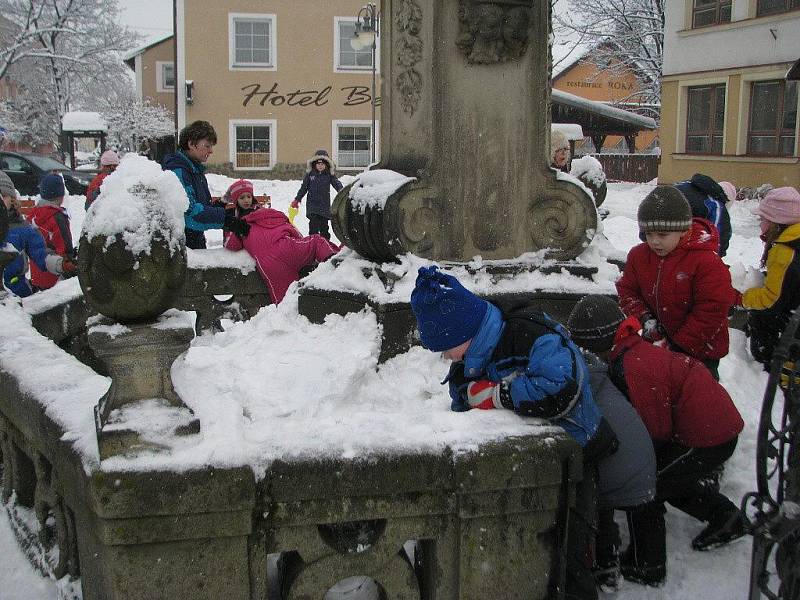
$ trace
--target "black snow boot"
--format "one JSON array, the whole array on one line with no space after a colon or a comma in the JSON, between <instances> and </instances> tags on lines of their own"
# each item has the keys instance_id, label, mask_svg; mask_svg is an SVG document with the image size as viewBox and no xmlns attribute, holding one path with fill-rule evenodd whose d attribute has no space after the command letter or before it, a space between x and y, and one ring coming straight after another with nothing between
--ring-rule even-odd
<instances>
[{"instance_id":1,"label":"black snow boot","mask_svg":"<svg viewBox=\"0 0 800 600\"><path fill-rule=\"evenodd\" d=\"M663 503L652 502L627 511L627 517L630 534L630 544L623 554L620 560L620 573L627 580L649 586L657 587L663 585L666 575L666 533L664 517L665 511Z\"/></svg>"},{"instance_id":2,"label":"black snow boot","mask_svg":"<svg viewBox=\"0 0 800 600\"><path fill-rule=\"evenodd\" d=\"M614 509L600 509L598 513L598 531L596 540L595 563L592 571L598 587L604 592L613 592L619 590L620 566L619 550L621 543L618 526L614 520Z\"/></svg>"},{"instance_id":3,"label":"black snow boot","mask_svg":"<svg viewBox=\"0 0 800 600\"><path fill-rule=\"evenodd\" d=\"M749 523L744 515L732 504L714 512L709 520L705 529L692 540L692 549L700 551L707 550L727 544L746 535Z\"/></svg>"}]
</instances>

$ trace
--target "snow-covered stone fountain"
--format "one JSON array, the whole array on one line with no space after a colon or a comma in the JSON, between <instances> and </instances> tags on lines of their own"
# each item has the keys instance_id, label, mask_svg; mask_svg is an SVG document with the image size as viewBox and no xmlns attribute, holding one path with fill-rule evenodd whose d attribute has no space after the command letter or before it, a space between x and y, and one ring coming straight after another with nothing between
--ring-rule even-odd
<instances>
[{"instance_id":1,"label":"snow-covered stone fountain","mask_svg":"<svg viewBox=\"0 0 800 600\"><path fill-rule=\"evenodd\" d=\"M563 590L566 515L581 471L579 447L559 428L503 410L479 419L449 411L442 397L435 356L414 348L382 372L378 362L408 348L414 327L408 313L389 315L394 300L407 298L418 261L447 260L486 287L557 271L591 241L597 213L582 186L547 169L548 3L531 0L383 0L384 95L384 169L396 174L363 178L336 201L337 232L363 256L347 252L337 264L323 263L309 279L329 313L337 298L349 301L342 279L375 288L368 298L388 313L383 321L364 313L313 324L298 315L288 300L219 335L223 347L202 338L175 360L191 340L191 324L166 308L186 305L180 281L186 271L178 224L183 208L168 203L165 214L140 209L172 195L154 170L149 180L125 183L125 161L88 214L80 252L80 280L86 302L107 317L86 317L86 311L64 308L82 302L79 289L48 310L52 317L34 330L30 306L0 305L0 438L4 463L4 497L34 511L38 530L58 541L52 574L78 582L84 600L172 598L254 600L391 598L407 600L559 597ZM94 370L57 346L83 333L103 366ZM219 369L222 352L236 353L236 372L252 374L242 382L234 380L230 363ZM368 582L369 595L346 595L353 578ZM378 339L394 326L398 347L380 349ZM310 360L329 377L325 382L309 375ZM42 381L36 361L45 361L53 376ZM117 202L115 219L105 218L103 205ZM268 363L262 343L280 347ZM315 298L309 293L300 298L300 310ZM571 271L598 271L576 262ZM487 270L476 254L495 261Z\"/></svg>"}]
</instances>

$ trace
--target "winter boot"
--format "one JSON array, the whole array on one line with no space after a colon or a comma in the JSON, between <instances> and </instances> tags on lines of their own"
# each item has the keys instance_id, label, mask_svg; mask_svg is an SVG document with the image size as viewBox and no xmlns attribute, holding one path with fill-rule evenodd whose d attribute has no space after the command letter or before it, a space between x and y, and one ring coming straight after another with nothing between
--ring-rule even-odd
<instances>
[{"instance_id":1,"label":"winter boot","mask_svg":"<svg viewBox=\"0 0 800 600\"><path fill-rule=\"evenodd\" d=\"M652 502L627 511L627 517L630 534L630 544L623 554L620 560L620 573L627 580L649 586L657 587L663 584L666 576L666 533L664 517L665 509L663 503Z\"/></svg>"},{"instance_id":2,"label":"winter boot","mask_svg":"<svg viewBox=\"0 0 800 600\"><path fill-rule=\"evenodd\" d=\"M621 542L619 535L619 529L614 519L614 509L600 509L598 513L598 531L596 539L595 564L592 570L597 585L603 592L613 592L619 590L620 566L619 550Z\"/></svg>"},{"instance_id":3,"label":"winter boot","mask_svg":"<svg viewBox=\"0 0 800 600\"><path fill-rule=\"evenodd\" d=\"M711 516L705 529L692 540L692 546L694 550L702 551L721 546L746 535L749 524L746 518L733 504L717 511Z\"/></svg>"}]
</instances>

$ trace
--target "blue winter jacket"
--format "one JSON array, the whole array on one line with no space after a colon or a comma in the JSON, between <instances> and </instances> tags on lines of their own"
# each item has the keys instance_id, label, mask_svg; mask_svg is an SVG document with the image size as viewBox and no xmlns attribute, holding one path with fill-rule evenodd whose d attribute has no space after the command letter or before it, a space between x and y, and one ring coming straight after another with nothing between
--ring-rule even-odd
<instances>
[{"instance_id":1,"label":"blue winter jacket","mask_svg":"<svg viewBox=\"0 0 800 600\"><path fill-rule=\"evenodd\" d=\"M328 171L320 173L315 170L306 173L300 188L295 196L299 201L308 192L308 196L306 214L315 214L329 219L331 202L330 191L330 187L333 186L337 192L342 190L343 186L337 177Z\"/></svg>"},{"instance_id":2,"label":"blue winter jacket","mask_svg":"<svg viewBox=\"0 0 800 600\"><path fill-rule=\"evenodd\" d=\"M720 245L718 254L722 257L726 255L732 233L730 218L726 205L727 198L723 190L716 181L706 175L696 174L690 180L673 184L677 189L681 191L689 203L693 216L707 219L714 224L719 233Z\"/></svg>"},{"instance_id":3,"label":"blue winter jacket","mask_svg":"<svg viewBox=\"0 0 800 600\"><path fill-rule=\"evenodd\" d=\"M48 252L43 238L38 229L26 221L20 214L9 212L9 229L5 241L12 244L20 254L5 268L3 276L5 286L13 293L20 297L26 297L32 295L32 289L27 278L28 266L28 259L32 260L40 270L47 271L46 259Z\"/></svg>"},{"instance_id":4,"label":"blue winter jacket","mask_svg":"<svg viewBox=\"0 0 800 600\"><path fill-rule=\"evenodd\" d=\"M205 166L192 160L179 149L178 151L165 157L162 164L162 169L173 171L181 182L187 194L189 201L189 207L185 213L185 224L187 243L188 248L205 248L205 239L202 232L211 229L219 229L223 227L225 216L224 207L211 205L211 195L205 175Z\"/></svg>"},{"instance_id":5,"label":"blue winter jacket","mask_svg":"<svg viewBox=\"0 0 800 600\"><path fill-rule=\"evenodd\" d=\"M542 313L524 309L507 313L504 317L499 308L490 304L478 331L470 343L464 358L464 375L467 380L486 379L505 385L514 411L524 415L545 418L562 427L584 448L594 438L601 424L602 416L593 398L586 364L580 352L561 326ZM453 411L468 410L459 382L450 379L450 390Z\"/></svg>"}]
</instances>

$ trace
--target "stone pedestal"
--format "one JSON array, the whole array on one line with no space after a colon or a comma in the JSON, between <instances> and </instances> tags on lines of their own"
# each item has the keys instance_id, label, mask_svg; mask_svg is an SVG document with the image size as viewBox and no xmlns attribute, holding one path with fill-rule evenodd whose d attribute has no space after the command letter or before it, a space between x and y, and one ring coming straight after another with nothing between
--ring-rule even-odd
<instances>
[{"instance_id":1,"label":"stone pedestal","mask_svg":"<svg viewBox=\"0 0 800 600\"><path fill-rule=\"evenodd\" d=\"M172 362L187 349L195 333L189 320L183 325L153 323L122 325L104 317L90 328L88 336L89 345L98 359L105 365L112 380L111 386L95 408L95 421L101 460L117 454L138 450L144 447L158 447L157 439L200 432L199 422L173 389L170 373Z\"/></svg>"},{"instance_id":2,"label":"stone pedestal","mask_svg":"<svg viewBox=\"0 0 800 600\"><path fill-rule=\"evenodd\" d=\"M354 208L350 203L348 187L338 194L332 208L333 229L340 240L366 258L380 262L408 251L433 260L467 261L478 254L487 259L512 259L526 253L550 247L552 258L563 260L577 257L593 237L597 222L596 204L581 185L550 168L550 3L538 0L383 0L381 36L382 103L381 110L381 159L376 168L389 169L418 179L393 193L382 207Z\"/></svg>"}]
</instances>

